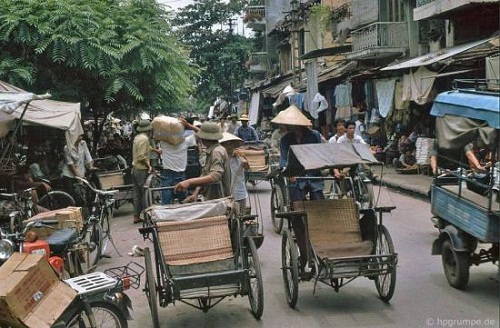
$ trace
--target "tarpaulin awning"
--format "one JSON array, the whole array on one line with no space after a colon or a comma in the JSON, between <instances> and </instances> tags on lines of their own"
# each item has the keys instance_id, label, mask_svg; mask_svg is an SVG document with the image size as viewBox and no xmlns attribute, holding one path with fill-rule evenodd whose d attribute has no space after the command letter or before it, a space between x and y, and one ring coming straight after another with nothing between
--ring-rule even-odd
<instances>
[{"instance_id":1,"label":"tarpaulin awning","mask_svg":"<svg viewBox=\"0 0 500 328\"><path fill-rule=\"evenodd\" d=\"M265 94L269 94L272 98L278 97L280 93L284 90L284 88L291 84L293 81L293 77L288 77L279 82L265 88L261 90L261 93Z\"/></svg>"},{"instance_id":2,"label":"tarpaulin awning","mask_svg":"<svg viewBox=\"0 0 500 328\"><path fill-rule=\"evenodd\" d=\"M428 54L399 63L382 68L381 71L405 69L410 68L424 66L461 56L473 55L479 57L485 57L496 51L498 53L499 45L499 35L494 37L485 39L453 47L441 49L435 52L428 53Z\"/></svg>"},{"instance_id":3,"label":"tarpaulin awning","mask_svg":"<svg viewBox=\"0 0 500 328\"><path fill-rule=\"evenodd\" d=\"M379 163L372 153L368 145L362 144L338 144L323 143L319 144L314 144L292 145L289 152L288 159L288 164L284 172L290 175L299 175L308 170L346 167L358 164L375 164Z\"/></svg>"},{"instance_id":4,"label":"tarpaulin awning","mask_svg":"<svg viewBox=\"0 0 500 328\"><path fill-rule=\"evenodd\" d=\"M324 82L331 79L340 77L350 72L356 68L358 64L354 61L349 61L348 63L344 64L344 63L333 66L326 69L320 72L317 79L319 83Z\"/></svg>"},{"instance_id":5,"label":"tarpaulin awning","mask_svg":"<svg viewBox=\"0 0 500 328\"><path fill-rule=\"evenodd\" d=\"M479 138L486 144L491 144L495 140L496 130L500 129L500 96L497 95L459 90L445 92L438 95L431 110L431 115L436 116L436 134L439 148L452 149L458 149Z\"/></svg>"},{"instance_id":6,"label":"tarpaulin awning","mask_svg":"<svg viewBox=\"0 0 500 328\"><path fill-rule=\"evenodd\" d=\"M35 100L38 98L33 94L25 91L0 80L0 122L4 124L12 122L16 119L20 119L23 113L26 103L30 102L22 119L22 120L33 124L57 128L65 131L66 140L68 145L72 145L78 136L84 133L81 123L80 104L50 100Z\"/></svg>"}]
</instances>

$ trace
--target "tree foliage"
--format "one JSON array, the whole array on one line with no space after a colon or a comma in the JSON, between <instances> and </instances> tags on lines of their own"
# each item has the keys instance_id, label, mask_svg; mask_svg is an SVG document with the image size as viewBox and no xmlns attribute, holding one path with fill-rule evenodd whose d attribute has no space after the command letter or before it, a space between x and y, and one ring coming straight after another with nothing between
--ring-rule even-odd
<instances>
[{"instance_id":1,"label":"tree foliage","mask_svg":"<svg viewBox=\"0 0 500 328\"><path fill-rule=\"evenodd\" d=\"M232 1L227 4L219 0L195 0L193 4L184 7L176 16L173 23L178 28L179 39L190 47L190 56L196 64L204 70L199 75L196 97L206 108L212 103L217 96L222 96L227 99L231 98L233 91L242 85L247 74L244 64L253 48L253 43L247 38L229 30L230 20L242 11L243 3L239 1ZM233 29L235 22L233 18L232 23Z\"/></svg>"},{"instance_id":2,"label":"tree foliage","mask_svg":"<svg viewBox=\"0 0 500 328\"><path fill-rule=\"evenodd\" d=\"M164 111L177 110L176 105L188 97L194 86L193 80L197 75L197 69L189 59L188 52L179 45L168 21L168 13L153 0L15 0L3 0L0 12L0 78L35 92L50 91L56 99L72 101L87 101L96 114L105 114L110 111L125 110L136 112L143 110Z\"/></svg>"}]
</instances>

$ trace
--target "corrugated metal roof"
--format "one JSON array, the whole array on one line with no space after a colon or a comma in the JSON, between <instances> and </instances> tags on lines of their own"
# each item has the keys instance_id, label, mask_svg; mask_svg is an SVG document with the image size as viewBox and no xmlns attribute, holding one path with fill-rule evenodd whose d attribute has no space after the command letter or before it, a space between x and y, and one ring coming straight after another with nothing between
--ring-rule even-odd
<instances>
[{"instance_id":1,"label":"corrugated metal roof","mask_svg":"<svg viewBox=\"0 0 500 328\"><path fill-rule=\"evenodd\" d=\"M465 56L474 55L474 57L485 56L489 55L493 51L498 51L499 47L499 36L489 38L453 47L441 49L437 51L415 58L397 64L391 65L381 69L383 71L404 69L429 65L435 63L449 59L462 54Z\"/></svg>"}]
</instances>

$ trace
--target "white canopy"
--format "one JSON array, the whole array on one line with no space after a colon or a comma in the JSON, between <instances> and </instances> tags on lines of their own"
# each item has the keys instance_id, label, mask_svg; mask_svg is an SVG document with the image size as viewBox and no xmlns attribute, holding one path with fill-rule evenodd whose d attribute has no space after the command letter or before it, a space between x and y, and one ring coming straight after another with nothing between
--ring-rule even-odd
<instances>
[{"instance_id":1,"label":"white canopy","mask_svg":"<svg viewBox=\"0 0 500 328\"><path fill-rule=\"evenodd\" d=\"M51 95L45 95L39 96L25 91L0 80L0 137L5 136L8 132L7 127L12 125L15 119L20 119L22 115L27 102L29 102L27 109L21 120L33 124L47 126L59 129L64 130L67 144L72 146L78 136L84 133L81 123L80 103L73 103L56 101L46 99Z\"/></svg>"}]
</instances>

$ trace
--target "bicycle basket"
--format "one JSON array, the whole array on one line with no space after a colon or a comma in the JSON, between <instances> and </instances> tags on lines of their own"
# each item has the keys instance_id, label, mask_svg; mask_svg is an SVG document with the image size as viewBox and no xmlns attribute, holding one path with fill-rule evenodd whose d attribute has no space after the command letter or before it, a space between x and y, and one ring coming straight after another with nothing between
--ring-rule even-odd
<instances>
[{"instance_id":1,"label":"bicycle basket","mask_svg":"<svg viewBox=\"0 0 500 328\"><path fill-rule=\"evenodd\" d=\"M144 271L144 267L136 262L132 261L127 264L128 265L123 266L106 269L104 273L112 277L123 279L128 278L131 288L138 289L140 285L140 280L141 276Z\"/></svg>"}]
</instances>

